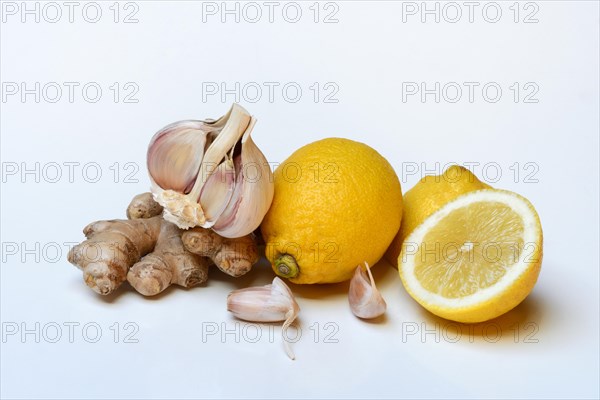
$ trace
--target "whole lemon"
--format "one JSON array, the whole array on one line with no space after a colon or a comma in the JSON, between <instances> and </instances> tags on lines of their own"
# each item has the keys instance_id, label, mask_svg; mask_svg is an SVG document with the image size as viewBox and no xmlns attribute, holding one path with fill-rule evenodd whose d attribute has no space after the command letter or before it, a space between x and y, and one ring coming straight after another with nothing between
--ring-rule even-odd
<instances>
[{"instance_id":1,"label":"whole lemon","mask_svg":"<svg viewBox=\"0 0 600 400\"><path fill-rule=\"evenodd\" d=\"M424 177L404 195L404 202L402 224L400 229L385 255L387 261L397 266L402 243L409 234L428 217L444 205L459 196L472 191L491 188L487 183L482 182L470 171L462 166L452 165L439 175L429 175Z\"/></svg>"},{"instance_id":2,"label":"whole lemon","mask_svg":"<svg viewBox=\"0 0 600 400\"><path fill-rule=\"evenodd\" d=\"M341 282L351 278L356 267L365 262L373 265L380 260L399 229L402 216L402 194L399 179L389 162L375 150L365 144L342 138L327 138L307 145L297 150L274 171L275 194L271 207L261 225L261 229L266 245L266 254L276 274L287 278L294 283L308 284Z\"/></svg>"}]
</instances>

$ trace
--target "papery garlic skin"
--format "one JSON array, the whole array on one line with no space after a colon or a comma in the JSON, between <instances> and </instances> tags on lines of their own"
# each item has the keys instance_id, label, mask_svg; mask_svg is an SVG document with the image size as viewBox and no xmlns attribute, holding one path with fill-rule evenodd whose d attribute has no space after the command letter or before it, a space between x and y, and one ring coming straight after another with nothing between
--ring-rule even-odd
<instances>
[{"instance_id":1,"label":"papery garlic skin","mask_svg":"<svg viewBox=\"0 0 600 400\"><path fill-rule=\"evenodd\" d=\"M275 277L272 284L256 287L252 287L236 290L229 294L227 300L227 310L233 313L233 315L242 320L253 322L275 322L284 321L282 332L286 331L296 318L300 309L290 289L279 277ZM296 359L290 348L287 340L284 340L286 352L291 359Z\"/></svg>"},{"instance_id":2,"label":"papery garlic skin","mask_svg":"<svg viewBox=\"0 0 600 400\"><path fill-rule=\"evenodd\" d=\"M350 283L349 293L348 297L351 310L353 314L360 318L367 319L377 318L386 312L387 304L378 290L375 285L374 279L370 270L369 266L365 261L366 273L360 265L356 268L355 273Z\"/></svg>"},{"instance_id":3,"label":"papery garlic skin","mask_svg":"<svg viewBox=\"0 0 600 400\"><path fill-rule=\"evenodd\" d=\"M167 126L157 133L150 142L147 160L154 198L164 209L164 218L184 229L199 226L213 229L222 236L230 238L242 237L252 232L259 226L273 199L273 181L271 169L265 157L252 140L250 136L256 121L243 107L234 104L227 114L216 120L192 121L181 121ZM251 167L257 171L255 180L246 176Z\"/></svg>"}]
</instances>

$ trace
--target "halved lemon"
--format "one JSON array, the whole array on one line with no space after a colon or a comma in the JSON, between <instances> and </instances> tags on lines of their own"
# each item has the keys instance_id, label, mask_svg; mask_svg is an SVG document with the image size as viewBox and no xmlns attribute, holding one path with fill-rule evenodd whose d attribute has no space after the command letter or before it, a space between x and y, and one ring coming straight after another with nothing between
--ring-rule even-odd
<instances>
[{"instance_id":1,"label":"halved lemon","mask_svg":"<svg viewBox=\"0 0 600 400\"><path fill-rule=\"evenodd\" d=\"M448 203L424 220L404 241L398 261L400 276L406 289L413 298L429 311L441 317L460 322L474 323L492 319L512 309L527 297L535 285L541 268L543 235L540 221L537 213L529 201L520 195L505 190L485 189L465 194Z\"/></svg>"}]
</instances>

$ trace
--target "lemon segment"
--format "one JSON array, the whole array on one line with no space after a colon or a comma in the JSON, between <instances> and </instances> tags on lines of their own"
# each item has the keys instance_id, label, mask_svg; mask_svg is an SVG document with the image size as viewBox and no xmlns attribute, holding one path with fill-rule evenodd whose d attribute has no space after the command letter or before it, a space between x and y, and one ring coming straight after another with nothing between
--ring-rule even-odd
<instances>
[{"instance_id":1,"label":"lemon segment","mask_svg":"<svg viewBox=\"0 0 600 400\"><path fill-rule=\"evenodd\" d=\"M512 192L490 189L485 189L465 194L448 203L430 216L405 239L398 262L401 279L410 295L432 313L445 318L461 322L480 322L494 318L514 308L529 294L536 282L541 267L542 249L542 230L538 215L532 205L524 198Z\"/></svg>"}]
</instances>

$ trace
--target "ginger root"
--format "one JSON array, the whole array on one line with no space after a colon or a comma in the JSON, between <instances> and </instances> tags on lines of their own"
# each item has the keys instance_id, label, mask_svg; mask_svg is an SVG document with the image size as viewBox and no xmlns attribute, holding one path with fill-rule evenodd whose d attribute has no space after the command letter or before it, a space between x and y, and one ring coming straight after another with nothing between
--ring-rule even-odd
<instances>
[{"instance_id":1,"label":"ginger root","mask_svg":"<svg viewBox=\"0 0 600 400\"><path fill-rule=\"evenodd\" d=\"M213 231L196 227L182 233L182 240L184 245L187 250L198 255L211 258L220 270L232 276L237 277L247 273L251 268L259 259L259 255L257 245L254 239L250 235L235 239L223 238Z\"/></svg>"},{"instance_id":2,"label":"ginger root","mask_svg":"<svg viewBox=\"0 0 600 400\"><path fill-rule=\"evenodd\" d=\"M147 192L135 196L131 201L126 211L126 215L128 219L132 219L149 218L156 216L161 215L164 208L153 199L152 193Z\"/></svg>"},{"instance_id":3,"label":"ginger root","mask_svg":"<svg viewBox=\"0 0 600 400\"><path fill-rule=\"evenodd\" d=\"M188 288L206 282L210 264L215 263L220 270L233 276L239 276L249 271L259 258L257 246L253 237L249 235L238 239L222 238L211 230L200 228L184 231L161 217L162 207L152 199L152 193L144 193L134 197L127 209L127 220L113 220L93 222L83 229L87 240L72 248L68 256L68 260L82 270L85 283L96 292L103 295L111 294L126 280L140 293L146 296L155 295L163 291L173 283Z\"/></svg>"},{"instance_id":4,"label":"ginger root","mask_svg":"<svg viewBox=\"0 0 600 400\"><path fill-rule=\"evenodd\" d=\"M178 226L163 220L154 251L148 254L130 268L127 277L128 282L140 293L147 296L151 296L161 292L173 283L188 288L206 282L208 275L208 268L210 264L210 259L201 257L186 251L181 240L181 233Z\"/></svg>"}]
</instances>

